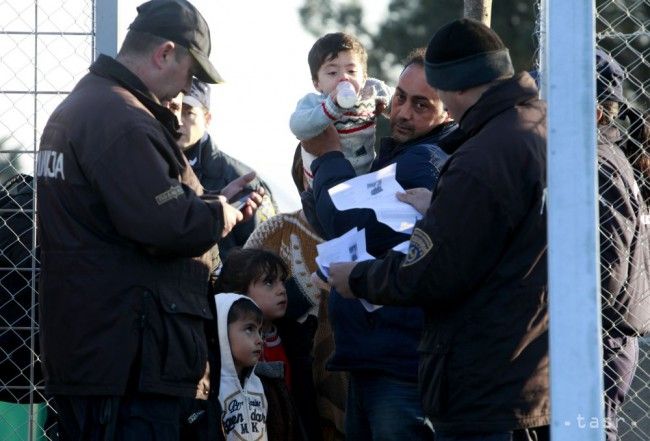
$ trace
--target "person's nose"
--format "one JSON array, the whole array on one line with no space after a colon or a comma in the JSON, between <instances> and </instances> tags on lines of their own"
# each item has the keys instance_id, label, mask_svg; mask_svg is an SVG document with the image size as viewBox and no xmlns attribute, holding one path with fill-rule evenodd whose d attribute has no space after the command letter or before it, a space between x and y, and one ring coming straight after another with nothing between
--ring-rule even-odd
<instances>
[{"instance_id":1,"label":"person's nose","mask_svg":"<svg viewBox=\"0 0 650 441\"><path fill-rule=\"evenodd\" d=\"M407 103L405 103L397 109L397 116L402 119L404 120L408 120L412 119L413 114L412 107Z\"/></svg>"},{"instance_id":2,"label":"person's nose","mask_svg":"<svg viewBox=\"0 0 650 441\"><path fill-rule=\"evenodd\" d=\"M255 345L261 347L263 343L262 334L261 336L261 331L256 333L255 341Z\"/></svg>"},{"instance_id":3,"label":"person's nose","mask_svg":"<svg viewBox=\"0 0 650 441\"><path fill-rule=\"evenodd\" d=\"M186 80L186 82L182 90L180 91L184 94L187 95L191 89L192 83L193 74L189 74Z\"/></svg>"},{"instance_id":4,"label":"person's nose","mask_svg":"<svg viewBox=\"0 0 650 441\"><path fill-rule=\"evenodd\" d=\"M340 76L339 82L340 81L349 81L351 82L354 78L354 76L346 72Z\"/></svg>"}]
</instances>

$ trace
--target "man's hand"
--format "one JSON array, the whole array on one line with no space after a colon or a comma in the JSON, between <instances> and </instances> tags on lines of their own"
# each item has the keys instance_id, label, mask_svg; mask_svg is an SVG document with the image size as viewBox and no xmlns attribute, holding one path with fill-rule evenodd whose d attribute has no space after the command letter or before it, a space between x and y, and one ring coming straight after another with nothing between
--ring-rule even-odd
<instances>
[{"instance_id":1,"label":"man's hand","mask_svg":"<svg viewBox=\"0 0 650 441\"><path fill-rule=\"evenodd\" d=\"M425 188L415 188L406 190L403 194L402 192L397 192L396 195L397 199L401 201L409 204L413 206L417 211L423 215L425 214L429 207L431 202L432 191Z\"/></svg>"},{"instance_id":2,"label":"man's hand","mask_svg":"<svg viewBox=\"0 0 650 441\"><path fill-rule=\"evenodd\" d=\"M220 193L221 195L225 196L227 200L230 200L238 194L246 189L248 184L256 177L256 173L252 171L244 175L243 175L232 181L225 187L224 187ZM264 194L264 190L261 186L260 188L254 191L260 195L260 202L262 197Z\"/></svg>"},{"instance_id":3,"label":"man's hand","mask_svg":"<svg viewBox=\"0 0 650 441\"><path fill-rule=\"evenodd\" d=\"M385 99L381 99L377 98L375 104L375 112L374 110L375 117L378 117L383 114L387 107L387 102Z\"/></svg>"},{"instance_id":4,"label":"man's hand","mask_svg":"<svg viewBox=\"0 0 650 441\"><path fill-rule=\"evenodd\" d=\"M302 140L301 143L302 147L308 152L318 157L330 151L340 151L341 149L340 137L334 126L330 125L325 129L325 131L315 137L308 140Z\"/></svg>"},{"instance_id":5,"label":"man's hand","mask_svg":"<svg viewBox=\"0 0 650 441\"><path fill-rule=\"evenodd\" d=\"M210 390L210 380L209 376L210 372L210 367L209 362L206 362L206 368L202 377L197 385L197 389L195 399L207 400Z\"/></svg>"},{"instance_id":6,"label":"man's hand","mask_svg":"<svg viewBox=\"0 0 650 441\"><path fill-rule=\"evenodd\" d=\"M245 218L242 212L229 204L224 196L220 195L218 198L220 200L223 212L223 218L224 224L221 237L227 236L237 223L242 221Z\"/></svg>"},{"instance_id":7,"label":"man's hand","mask_svg":"<svg viewBox=\"0 0 650 441\"><path fill-rule=\"evenodd\" d=\"M249 194L244 194L240 201L244 204L240 209L243 216L242 220L245 221L251 218L261 203L266 191L261 186L254 190L251 189ZM229 201L237 195L243 192L246 193L248 184L256 177L256 173L253 171L230 182L220 193ZM233 201L233 203L240 202L238 201Z\"/></svg>"},{"instance_id":8,"label":"man's hand","mask_svg":"<svg viewBox=\"0 0 650 441\"><path fill-rule=\"evenodd\" d=\"M331 286L335 288L338 293L343 297L348 299L352 299L356 298L353 293L349 285L349 277L356 264L355 262L341 262L339 263L332 263L329 269L329 274L328 281Z\"/></svg>"}]
</instances>

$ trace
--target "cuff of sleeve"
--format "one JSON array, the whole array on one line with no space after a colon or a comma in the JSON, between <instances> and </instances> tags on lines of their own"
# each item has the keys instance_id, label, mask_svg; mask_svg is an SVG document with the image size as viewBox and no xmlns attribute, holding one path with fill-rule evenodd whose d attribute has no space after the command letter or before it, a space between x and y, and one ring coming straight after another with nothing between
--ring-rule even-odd
<instances>
[{"instance_id":1,"label":"cuff of sleeve","mask_svg":"<svg viewBox=\"0 0 650 441\"><path fill-rule=\"evenodd\" d=\"M366 275L374 260L370 260L357 263L350 274L348 282L350 287L352 291L356 297L361 298L367 299L367 295L368 291L367 286L367 279Z\"/></svg>"},{"instance_id":2,"label":"cuff of sleeve","mask_svg":"<svg viewBox=\"0 0 650 441\"><path fill-rule=\"evenodd\" d=\"M344 110L336 104L331 96L328 96L323 102L323 109L325 113L331 121L336 121L340 119L343 114Z\"/></svg>"},{"instance_id":3,"label":"cuff of sleeve","mask_svg":"<svg viewBox=\"0 0 650 441\"><path fill-rule=\"evenodd\" d=\"M213 231L215 243L221 239L221 235L223 231L224 225L224 221L223 206L219 200L208 200L207 204L214 217L218 220L214 233Z\"/></svg>"},{"instance_id":4,"label":"cuff of sleeve","mask_svg":"<svg viewBox=\"0 0 650 441\"><path fill-rule=\"evenodd\" d=\"M340 151L330 151L318 157L311 163L311 167L312 175L315 176L317 171L321 164L329 160L337 158L344 158L344 154Z\"/></svg>"}]
</instances>

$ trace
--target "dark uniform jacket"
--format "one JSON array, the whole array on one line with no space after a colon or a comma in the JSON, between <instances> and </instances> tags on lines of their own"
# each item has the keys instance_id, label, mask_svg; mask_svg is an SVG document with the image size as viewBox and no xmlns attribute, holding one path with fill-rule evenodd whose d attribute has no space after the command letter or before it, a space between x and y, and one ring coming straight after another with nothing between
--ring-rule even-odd
<instances>
[{"instance_id":1,"label":"dark uniform jacket","mask_svg":"<svg viewBox=\"0 0 650 441\"><path fill-rule=\"evenodd\" d=\"M220 192L232 181L252 171L250 167L220 150L207 131L204 136L192 147L184 152L193 170L204 188L211 191ZM277 206L273 200L270 187L258 176L247 185L252 189L263 187L266 195L252 218L244 222L238 223L228 235L220 240L218 249L222 259L226 257L231 248L238 246L242 247L255 228L263 222L277 213Z\"/></svg>"},{"instance_id":2,"label":"dark uniform jacket","mask_svg":"<svg viewBox=\"0 0 650 441\"><path fill-rule=\"evenodd\" d=\"M350 284L355 294L372 302L421 306L425 311L425 328L419 348L421 355L419 376L425 414L437 429L451 433L503 431L544 425L549 422L548 338L545 188L546 184L546 106L538 99L535 83L528 74L521 74L492 86L460 120L460 131L443 141L443 146L454 152L445 166L426 216L416 224L407 256L392 251L382 260L360 262L350 275Z\"/></svg>"},{"instance_id":3,"label":"dark uniform jacket","mask_svg":"<svg viewBox=\"0 0 650 441\"><path fill-rule=\"evenodd\" d=\"M603 317L603 330L608 337L634 336L648 334L650 330L650 291L649 274L650 268L649 223L650 217L634 175L634 171L628 160L617 144L621 137L620 131L614 126L600 129L598 143L598 166L600 231L602 311Z\"/></svg>"},{"instance_id":4,"label":"dark uniform jacket","mask_svg":"<svg viewBox=\"0 0 650 441\"><path fill-rule=\"evenodd\" d=\"M142 391L178 396L194 396L207 359L203 319L212 317L206 300L209 260L206 252L220 237L223 227L222 207L217 200L198 196L203 190L175 141L175 117L163 108L140 80L122 65L109 57L101 56L91 67L89 72L52 114L43 132L37 164L39 227L42 262L39 296L41 308L40 324L47 391L52 394L77 395L121 395L135 387Z\"/></svg>"}]
</instances>

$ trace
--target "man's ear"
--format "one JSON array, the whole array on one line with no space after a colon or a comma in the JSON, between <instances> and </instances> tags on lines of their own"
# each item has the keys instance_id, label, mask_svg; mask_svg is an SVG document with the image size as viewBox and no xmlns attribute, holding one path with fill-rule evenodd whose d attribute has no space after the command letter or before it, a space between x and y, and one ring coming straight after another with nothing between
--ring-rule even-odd
<instances>
[{"instance_id":1,"label":"man's ear","mask_svg":"<svg viewBox=\"0 0 650 441\"><path fill-rule=\"evenodd\" d=\"M152 55L152 60L154 65L160 69L162 69L171 59L174 55L175 47L175 43L170 41L166 41L158 46L155 50Z\"/></svg>"},{"instance_id":2,"label":"man's ear","mask_svg":"<svg viewBox=\"0 0 650 441\"><path fill-rule=\"evenodd\" d=\"M315 88L318 92L322 93L322 91L319 87L318 85L319 83L317 79L312 79L313 84Z\"/></svg>"},{"instance_id":3,"label":"man's ear","mask_svg":"<svg viewBox=\"0 0 650 441\"><path fill-rule=\"evenodd\" d=\"M596 119L597 125L602 120L604 113L603 114L603 110L599 104L596 108Z\"/></svg>"},{"instance_id":4,"label":"man's ear","mask_svg":"<svg viewBox=\"0 0 650 441\"><path fill-rule=\"evenodd\" d=\"M206 127L208 127L210 124L212 116L210 111L206 111L205 114Z\"/></svg>"}]
</instances>

